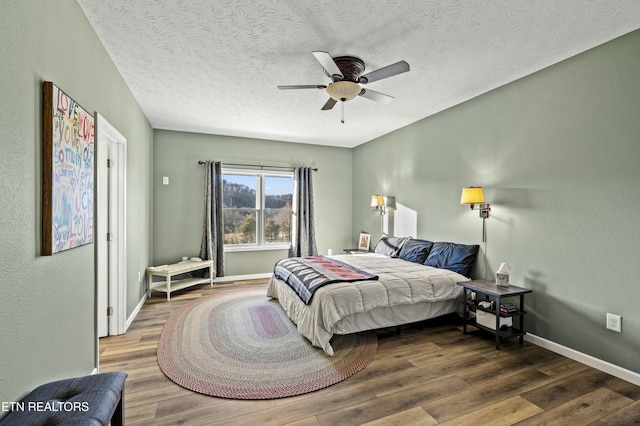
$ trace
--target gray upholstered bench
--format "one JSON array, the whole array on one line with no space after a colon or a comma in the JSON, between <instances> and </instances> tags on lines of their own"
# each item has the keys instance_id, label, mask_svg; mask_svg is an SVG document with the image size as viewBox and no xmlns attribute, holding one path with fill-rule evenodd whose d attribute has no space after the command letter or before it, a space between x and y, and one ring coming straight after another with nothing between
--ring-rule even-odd
<instances>
[{"instance_id":1,"label":"gray upholstered bench","mask_svg":"<svg viewBox=\"0 0 640 426\"><path fill-rule=\"evenodd\" d=\"M0 421L1 426L17 425L21 426L52 425L108 425L110 421L113 426L124 425L124 384L128 374L121 372L112 372L56 381L39 386L27 395L20 401L13 404L12 411Z\"/></svg>"}]
</instances>

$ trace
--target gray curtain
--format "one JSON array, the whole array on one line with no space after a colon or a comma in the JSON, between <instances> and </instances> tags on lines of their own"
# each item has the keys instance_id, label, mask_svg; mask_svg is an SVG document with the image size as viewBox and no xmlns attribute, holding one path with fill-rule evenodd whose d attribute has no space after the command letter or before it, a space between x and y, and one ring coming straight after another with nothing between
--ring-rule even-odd
<instances>
[{"instance_id":1,"label":"gray curtain","mask_svg":"<svg viewBox=\"0 0 640 426\"><path fill-rule=\"evenodd\" d=\"M221 162L205 161L205 198L203 228L203 232L200 253L199 257L205 260L213 259L213 267L214 277L220 277L224 276L223 228L222 219L222 181Z\"/></svg>"},{"instance_id":2,"label":"gray curtain","mask_svg":"<svg viewBox=\"0 0 640 426\"><path fill-rule=\"evenodd\" d=\"M313 200L312 169L308 167L300 167L295 169L296 191L296 200L294 208L294 212L296 220L295 237L289 254L293 257L316 256L318 253L316 244L313 208L314 204Z\"/></svg>"}]
</instances>

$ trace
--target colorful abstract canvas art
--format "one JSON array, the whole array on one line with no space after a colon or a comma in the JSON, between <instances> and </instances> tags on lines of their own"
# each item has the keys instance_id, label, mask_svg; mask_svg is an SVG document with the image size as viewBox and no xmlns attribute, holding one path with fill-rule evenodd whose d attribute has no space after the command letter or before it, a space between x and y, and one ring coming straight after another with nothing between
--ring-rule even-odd
<instances>
[{"instance_id":1,"label":"colorful abstract canvas art","mask_svg":"<svg viewBox=\"0 0 640 426\"><path fill-rule=\"evenodd\" d=\"M88 244L93 243L94 181L94 143L95 123L94 116L90 114L71 98L51 82L43 82L43 217L42 255L48 255Z\"/></svg>"}]
</instances>

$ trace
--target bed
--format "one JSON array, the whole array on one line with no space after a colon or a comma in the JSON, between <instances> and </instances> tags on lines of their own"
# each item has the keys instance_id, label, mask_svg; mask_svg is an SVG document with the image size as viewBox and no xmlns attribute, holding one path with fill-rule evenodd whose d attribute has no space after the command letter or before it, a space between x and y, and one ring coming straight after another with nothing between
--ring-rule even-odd
<instances>
[{"instance_id":1,"label":"bed","mask_svg":"<svg viewBox=\"0 0 640 426\"><path fill-rule=\"evenodd\" d=\"M375 280L333 283L318 288L307 306L293 288L273 274L267 289L267 296L277 300L291 320L297 325L298 331L314 345L333 356L333 350L330 343L333 334L345 334L406 324L437 317L458 311L462 296L462 289L457 283L469 280L468 274L477 254L478 246L467 246L450 243L433 243L425 240L407 239L392 240L383 238L377 245L374 254L338 255L330 258L377 276Z\"/></svg>"}]
</instances>

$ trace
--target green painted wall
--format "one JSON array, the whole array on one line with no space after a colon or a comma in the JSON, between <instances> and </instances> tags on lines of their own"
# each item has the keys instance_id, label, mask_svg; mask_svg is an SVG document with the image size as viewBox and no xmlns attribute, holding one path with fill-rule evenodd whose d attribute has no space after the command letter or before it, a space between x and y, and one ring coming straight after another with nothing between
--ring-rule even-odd
<instances>
[{"instance_id":1,"label":"green painted wall","mask_svg":"<svg viewBox=\"0 0 640 426\"><path fill-rule=\"evenodd\" d=\"M5 0L0 3L0 163L0 198L4 207L0 210L0 270L3 276L0 291L0 401L15 401L37 385L55 379L91 373L95 366L95 331L94 244L88 245L47 257L40 256L42 149L41 118L41 81L52 81L89 111L98 111L128 139L127 191L128 315L139 302L143 291L134 271L147 267L151 254L151 193L152 129L75 0L38 1Z\"/></svg>"},{"instance_id":2,"label":"green painted wall","mask_svg":"<svg viewBox=\"0 0 640 426\"><path fill-rule=\"evenodd\" d=\"M370 195L377 193L394 196L397 202L417 212L417 236L428 239L482 244L479 264L473 271L475 277L490 278L503 260L512 266L511 282L534 290L527 303L527 329L534 334L636 372L640 372L640 316L637 278L640 274L640 166L640 31L635 32L354 149L353 238L359 229L372 230L379 238L380 218L368 210ZM485 197L491 204L491 216L487 221L487 243L481 243L482 220L459 202L462 186L485 186ZM604 329L606 312L622 315L622 334Z\"/></svg>"},{"instance_id":3,"label":"green painted wall","mask_svg":"<svg viewBox=\"0 0 640 426\"><path fill-rule=\"evenodd\" d=\"M215 160L229 163L260 164L279 166L311 166L319 169L313 176L316 216L316 232L319 252L325 255L330 248L335 254L351 244L351 223L352 149L244 138L154 130L154 206L154 263L159 264L179 261L182 256L197 256L199 252L203 217L203 202L204 168L196 163L200 160ZM227 276L267 273L272 272L275 261L289 255L286 250L225 253L225 271ZM162 185L163 176L169 177L169 185Z\"/></svg>"}]
</instances>

